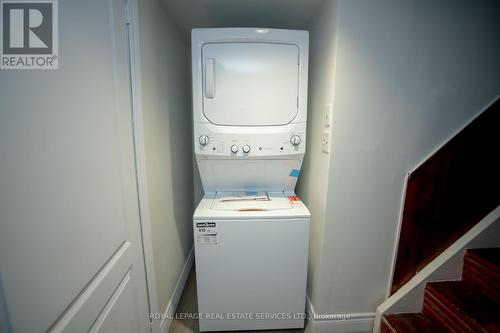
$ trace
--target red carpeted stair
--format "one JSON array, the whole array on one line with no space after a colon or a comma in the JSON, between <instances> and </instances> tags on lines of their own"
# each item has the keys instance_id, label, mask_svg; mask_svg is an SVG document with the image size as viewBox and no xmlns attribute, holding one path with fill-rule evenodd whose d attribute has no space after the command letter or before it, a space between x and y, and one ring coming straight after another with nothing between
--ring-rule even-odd
<instances>
[{"instance_id":1,"label":"red carpeted stair","mask_svg":"<svg viewBox=\"0 0 500 333\"><path fill-rule=\"evenodd\" d=\"M435 332L474 333L484 332L493 333L500 333L500 247L490 249L479 249L466 251L464 262L462 281L431 282L426 285L422 312L414 314L390 314L383 317L381 329L381 333L411 333L424 332L431 333Z\"/></svg>"}]
</instances>

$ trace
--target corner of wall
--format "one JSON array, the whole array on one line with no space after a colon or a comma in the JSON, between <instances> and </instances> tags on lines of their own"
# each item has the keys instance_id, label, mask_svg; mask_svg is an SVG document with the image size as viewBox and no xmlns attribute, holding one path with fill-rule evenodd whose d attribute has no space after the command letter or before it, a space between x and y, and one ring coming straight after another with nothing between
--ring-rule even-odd
<instances>
[{"instance_id":1,"label":"corner of wall","mask_svg":"<svg viewBox=\"0 0 500 333\"><path fill-rule=\"evenodd\" d=\"M159 1L137 1L136 25L133 39L142 45L139 49L137 44L134 51L137 55L135 66L140 74L135 79L139 92L136 97L141 103L134 111L134 117L140 118L140 122L136 123L139 144L136 155L141 157L138 173L139 185L143 190L140 195L141 207L141 215L151 231L143 235L144 250L150 300L150 311L156 313L175 310L180 283L185 273L186 261L191 259L192 238L191 221L193 208L192 171L191 139L189 66L188 45L184 38L166 14ZM160 329L158 322L152 322L155 331Z\"/></svg>"},{"instance_id":2,"label":"corner of wall","mask_svg":"<svg viewBox=\"0 0 500 333\"><path fill-rule=\"evenodd\" d=\"M327 206L330 159L330 155L322 152L322 132L330 130L325 125L325 113L328 104L333 104L336 31L337 25L337 1L326 1L314 16L308 28L310 37L310 53L308 107L307 150L297 189L298 193L311 211L311 222L308 277L308 295L313 302L317 299L321 263L323 254L324 229L326 224L325 215Z\"/></svg>"}]
</instances>

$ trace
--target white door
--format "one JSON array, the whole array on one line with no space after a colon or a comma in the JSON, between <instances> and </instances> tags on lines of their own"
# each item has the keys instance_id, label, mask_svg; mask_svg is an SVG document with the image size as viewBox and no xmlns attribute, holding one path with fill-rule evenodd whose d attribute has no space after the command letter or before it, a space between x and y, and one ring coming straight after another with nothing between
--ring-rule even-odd
<instances>
[{"instance_id":1,"label":"white door","mask_svg":"<svg viewBox=\"0 0 500 333\"><path fill-rule=\"evenodd\" d=\"M203 111L206 118L212 123L219 125L252 126L261 126L284 125L289 123L296 117L298 110L299 49L296 45L286 44L260 43L210 43L204 45L202 49L203 57L203 74L204 86Z\"/></svg>"},{"instance_id":2,"label":"white door","mask_svg":"<svg viewBox=\"0 0 500 333\"><path fill-rule=\"evenodd\" d=\"M134 171L127 33L123 0L88 0L84 1L59 1L59 70L0 70L0 326L0 331L27 332L61 331L70 332L149 332L149 323L145 274L141 247L138 202Z\"/></svg>"}]
</instances>

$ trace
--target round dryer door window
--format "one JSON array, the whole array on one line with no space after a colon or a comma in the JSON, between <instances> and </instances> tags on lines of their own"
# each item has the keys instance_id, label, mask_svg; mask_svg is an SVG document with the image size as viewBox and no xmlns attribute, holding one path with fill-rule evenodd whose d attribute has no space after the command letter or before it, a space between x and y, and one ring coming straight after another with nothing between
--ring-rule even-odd
<instances>
[{"instance_id":1,"label":"round dryer door window","mask_svg":"<svg viewBox=\"0 0 500 333\"><path fill-rule=\"evenodd\" d=\"M204 45L202 49L203 61L203 112L208 121L216 125L237 126L268 126L285 125L293 121L298 111L299 49L296 45L288 44L260 43L210 43Z\"/></svg>"}]
</instances>

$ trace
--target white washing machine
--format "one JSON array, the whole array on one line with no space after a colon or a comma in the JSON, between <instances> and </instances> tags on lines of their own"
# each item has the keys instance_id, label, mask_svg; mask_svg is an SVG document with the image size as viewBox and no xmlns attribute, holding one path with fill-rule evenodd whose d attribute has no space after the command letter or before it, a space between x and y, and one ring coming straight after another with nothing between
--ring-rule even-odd
<instances>
[{"instance_id":1,"label":"white washing machine","mask_svg":"<svg viewBox=\"0 0 500 333\"><path fill-rule=\"evenodd\" d=\"M193 29L192 36L194 149L205 195L194 213L193 222L200 331L210 331L300 328L304 326L310 212L294 192L305 151L307 104L308 37L307 31L242 28L218 29Z\"/></svg>"},{"instance_id":2,"label":"white washing machine","mask_svg":"<svg viewBox=\"0 0 500 333\"><path fill-rule=\"evenodd\" d=\"M244 199L238 201L231 198L251 198L253 193L218 192L213 194L206 195L196 209L193 226L194 232L198 297L198 306L200 314L200 330L205 331L300 328L304 326L305 297L307 274L309 222L311 216L304 204L295 196L280 192L258 193L269 198L265 200Z\"/></svg>"}]
</instances>

